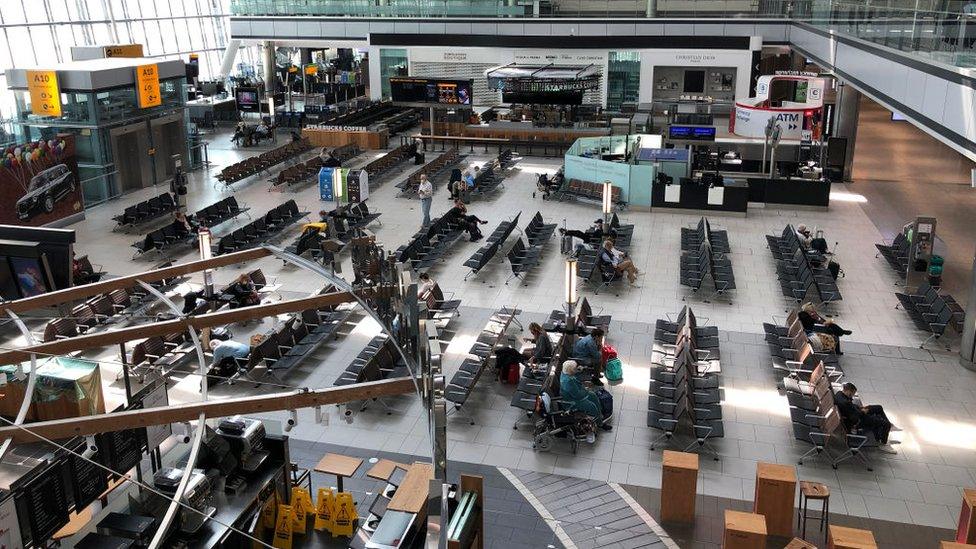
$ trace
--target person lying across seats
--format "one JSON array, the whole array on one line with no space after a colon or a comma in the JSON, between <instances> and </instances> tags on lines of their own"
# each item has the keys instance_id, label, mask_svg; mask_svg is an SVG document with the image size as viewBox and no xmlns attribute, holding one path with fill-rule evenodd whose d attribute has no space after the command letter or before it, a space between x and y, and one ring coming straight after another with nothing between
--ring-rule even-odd
<instances>
[{"instance_id":1,"label":"person lying across seats","mask_svg":"<svg viewBox=\"0 0 976 549\"><path fill-rule=\"evenodd\" d=\"M223 340L211 339L209 344L213 355L212 361L211 372L219 376L226 376L226 374L233 373L236 369L235 358L248 358L251 349L249 345L231 340Z\"/></svg>"},{"instance_id":2,"label":"person lying across seats","mask_svg":"<svg viewBox=\"0 0 976 549\"><path fill-rule=\"evenodd\" d=\"M851 335L852 331L843 329L830 318L826 319L819 314L811 302L807 302L802 307L797 316L801 323L805 332L810 336L814 334L825 334L833 337L834 341L833 348L836 354L843 355L840 345L840 337L843 335Z\"/></svg>"},{"instance_id":3,"label":"person lying across seats","mask_svg":"<svg viewBox=\"0 0 976 549\"><path fill-rule=\"evenodd\" d=\"M534 346L527 346L523 351L523 356L530 367L547 364L552 357L554 352L552 343L546 331L537 322L531 322L528 327Z\"/></svg>"},{"instance_id":4,"label":"person lying across seats","mask_svg":"<svg viewBox=\"0 0 976 549\"><path fill-rule=\"evenodd\" d=\"M579 338L574 345L573 354L573 358L577 364L591 368L593 372L592 381L594 385L600 386L604 385L601 380L603 369L603 357L602 352L604 340L604 331L600 328L594 328L589 335Z\"/></svg>"},{"instance_id":5,"label":"person lying across seats","mask_svg":"<svg viewBox=\"0 0 976 549\"><path fill-rule=\"evenodd\" d=\"M889 434L892 429L892 424L888 418L882 406L878 405L862 406L854 400L858 391L853 383L844 383L841 391L834 393L834 401L848 431L852 432L855 430L868 431L872 433L879 443L878 450L890 454L896 454L897 452L888 441Z\"/></svg>"},{"instance_id":6,"label":"person lying across seats","mask_svg":"<svg viewBox=\"0 0 976 549\"><path fill-rule=\"evenodd\" d=\"M448 219L455 218L459 221L470 236L470 241L474 242L484 238L478 225L487 223L487 221L481 219L474 215L469 215L465 204L459 199L455 199L453 207L445 215Z\"/></svg>"},{"instance_id":7,"label":"person lying across seats","mask_svg":"<svg viewBox=\"0 0 976 549\"><path fill-rule=\"evenodd\" d=\"M640 273L628 255L620 250L614 247L613 240L608 238L604 241L600 251L600 260L602 264L613 269L618 273L626 274L629 282L632 287L637 287L636 280Z\"/></svg>"},{"instance_id":8,"label":"person lying across seats","mask_svg":"<svg viewBox=\"0 0 976 549\"><path fill-rule=\"evenodd\" d=\"M596 219L591 227L584 231L575 230L559 229L559 233L564 236L570 236L581 239L586 244L599 245L607 237L616 237L616 232L614 229L604 230L604 219Z\"/></svg>"},{"instance_id":9,"label":"person lying across seats","mask_svg":"<svg viewBox=\"0 0 976 549\"><path fill-rule=\"evenodd\" d=\"M601 403L596 394L585 388L578 378L579 365L574 359L563 362L560 378L560 398L565 410L572 411L580 411L593 418L600 427L606 431L612 430L612 426L604 423Z\"/></svg>"}]
</instances>

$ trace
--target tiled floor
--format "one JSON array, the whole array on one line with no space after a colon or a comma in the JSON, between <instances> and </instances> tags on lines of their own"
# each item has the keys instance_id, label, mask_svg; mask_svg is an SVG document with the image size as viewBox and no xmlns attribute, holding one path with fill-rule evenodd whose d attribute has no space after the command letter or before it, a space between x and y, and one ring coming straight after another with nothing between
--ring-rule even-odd
<instances>
[{"instance_id":1,"label":"tiled floor","mask_svg":"<svg viewBox=\"0 0 976 549\"><path fill-rule=\"evenodd\" d=\"M738 287L731 301L704 303L696 295L687 299L700 319L721 328L726 438L713 442L722 460L703 460L699 493L714 497L747 500L752 496L756 461L794 462L807 448L792 439L786 398L779 394L760 335L762 321L784 313L790 304L780 296L773 262L762 237L792 222L823 228L848 276L838 281L845 300L833 306L839 322L855 334L845 340L844 369L868 402L883 404L903 431L898 456L871 456L876 469L870 473L854 463L843 463L838 470L811 461L798 469L800 478L825 482L837 493L831 507L841 514L944 528L953 526L962 488L976 486L976 421L976 374L958 366L955 354L917 349L925 335L918 333L904 312L895 309L894 278L884 261L874 257L879 230L846 188L838 185L829 212L753 209L746 218L710 217L714 227L728 229ZM660 487L661 455L648 449L656 434L644 424L653 320L679 310L687 293L677 283L680 227L696 222L697 216L668 213L623 211L623 222L636 224L631 254L644 274L637 288L624 287L595 296L589 288L583 291L599 313L614 315L610 339L627 365L624 384L612 388L616 408L615 429L573 455L559 443L551 454L533 451L530 432L511 429L520 412L509 406L511 389L483 378L465 407L476 425L451 415L448 428L450 458L457 461L651 488ZM454 292L465 304L443 361L447 376L452 375L492 309L512 304L525 310L523 321L543 318L562 301L562 260L555 237L546 247L541 264L525 283L504 284L510 270L500 255L478 276L463 282L466 271L461 265L479 245L462 241L431 272L446 290ZM315 424L312 410L300 411L301 422L290 432L294 439L415 455L428 455L427 426L416 397L402 397L388 401L399 411L390 417L374 405L346 424L333 408L329 425ZM584 229L598 214L597 206L532 199L536 174L556 168L556 160L525 158L494 199L472 203L471 211L495 224L522 211L522 226L537 209L549 221ZM78 231L78 248L115 275L141 271L162 260L151 258L132 260L129 246L139 235L113 233L111 217L126 206L154 193L149 189L89 210L86 220L72 227ZM371 320L361 321L336 341L324 346L284 379L289 386L328 387L378 329ZM384 213L375 229L378 240L392 251L420 226L419 203L395 197L393 185L415 168L404 163L404 173L392 176L370 197L371 210ZM258 150L236 151L221 134L210 148L211 170L191 174L190 210L200 209L227 194L212 188L211 179L221 167ZM291 197L309 212L332 206L318 202L314 186L291 192L269 192L264 176L235 186L234 194L258 214ZM294 297L320 284L301 271L269 258L255 263L284 284L283 297ZM172 403L199 399L195 377L178 375L170 396ZM112 383L117 366L106 362L102 369L109 403L121 401L120 383ZM244 383L213 389L211 398L233 397L254 389ZM274 318L261 325L233 329L238 340L269 327ZM449 204L442 188L435 193L434 215L445 212ZM217 284L231 280L244 266L217 271ZM353 168L382 153L375 150L349 163ZM216 228L217 237L231 231L241 220ZM295 228L284 237L286 243L298 235ZM475 155L465 162L480 162L488 157Z\"/></svg>"}]
</instances>

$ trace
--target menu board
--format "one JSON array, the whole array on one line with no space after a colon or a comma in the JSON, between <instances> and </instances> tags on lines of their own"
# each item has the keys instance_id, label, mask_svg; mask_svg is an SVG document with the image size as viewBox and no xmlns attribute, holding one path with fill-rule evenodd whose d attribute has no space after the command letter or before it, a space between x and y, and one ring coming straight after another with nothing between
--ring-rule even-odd
<instances>
[{"instance_id":1,"label":"menu board","mask_svg":"<svg viewBox=\"0 0 976 549\"><path fill-rule=\"evenodd\" d=\"M89 461L77 456L71 455L69 463L73 486L75 509L78 513L95 500L108 489L107 473L100 467Z\"/></svg>"},{"instance_id":2,"label":"menu board","mask_svg":"<svg viewBox=\"0 0 976 549\"><path fill-rule=\"evenodd\" d=\"M68 506L64 482L63 461L56 461L42 471L40 475L25 486L22 492L29 520L33 544L38 547L68 522Z\"/></svg>"},{"instance_id":3,"label":"menu board","mask_svg":"<svg viewBox=\"0 0 976 549\"><path fill-rule=\"evenodd\" d=\"M98 445L103 457L103 463L114 471L120 473L125 473L141 462L145 429L131 429L104 433L100 435Z\"/></svg>"},{"instance_id":4,"label":"menu board","mask_svg":"<svg viewBox=\"0 0 976 549\"><path fill-rule=\"evenodd\" d=\"M473 80L438 79L434 78L400 77L390 77L391 93L392 100L396 102L427 103L433 103L451 105L472 105Z\"/></svg>"}]
</instances>

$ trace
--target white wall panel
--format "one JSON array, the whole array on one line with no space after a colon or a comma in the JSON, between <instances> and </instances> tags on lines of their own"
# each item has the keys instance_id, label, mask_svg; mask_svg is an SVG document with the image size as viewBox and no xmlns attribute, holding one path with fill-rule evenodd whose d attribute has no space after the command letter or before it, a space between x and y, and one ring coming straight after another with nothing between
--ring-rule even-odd
<instances>
[{"instance_id":1,"label":"white wall panel","mask_svg":"<svg viewBox=\"0 0 976 549\"><path fill-rule=\"evenodd\" d=\"M273 31L276 36L293 37L298 35L298 25L297 21L279 20L273 21Z\"/></svg>"}]
</instances>

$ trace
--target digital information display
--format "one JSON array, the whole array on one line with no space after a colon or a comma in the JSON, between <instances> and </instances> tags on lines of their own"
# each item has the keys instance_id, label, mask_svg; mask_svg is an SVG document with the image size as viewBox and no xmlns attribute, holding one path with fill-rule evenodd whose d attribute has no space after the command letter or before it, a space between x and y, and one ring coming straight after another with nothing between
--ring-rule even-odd
<instances>
[{"instance_id":1,"label":"digital information display","mask_svg":"<svg viewBox=\"0 0 976 549\"><path fill-rule=\"evenodd\" d=\"M33 542L35 546L40 546L58 530L68 522L68 507L64 482L63 461L57 461L43 471L41 475L26 486L23 491L26 504Z\"/></svg>"},{"instance_id":2,"label":"digital information display","mask_svg":"<svg viewBox=\"0 0 976 549\"><path fill-rule=\"evenodd\" d=\"M712 126L669 126L669 139L678 140L705 141L714 141L716 136L716 128Z\"/></svg>"},{"instance_id":3,"label":"digital information display","mask_svg":"<svg viewBox=\"0 0 976 549\"><path fill-rule=\"evenodd\" d=\"M142 461L142 450L144 438L144 430L132 429L99 434L99 450L105 452L103 463L114 471L124 474Z\"/></svg>"},{"instance_id":4,"label":"digital information display","mask_svg":"<svg viewBox=\"0 0 976 549\"><path fill-rule=\"evenodd\" d=\"M79 512L95 500L108 489L107 473L101 468L87 460L77 456L71 455L69 464L73 485L74 499L76 512Z\"/></svg>"},{"instance_id":5,"label":"digital information display","mask_svg":"<svg viewBox=\"0 0 976 549\"><path fill-rule=\"evenodd\" d=\"M417 103L429 103L449 105L472 105L472 96L473 80L436 79L409 77L390 77L391 97L394 102Z\"/></svg>"}]
</instances>

